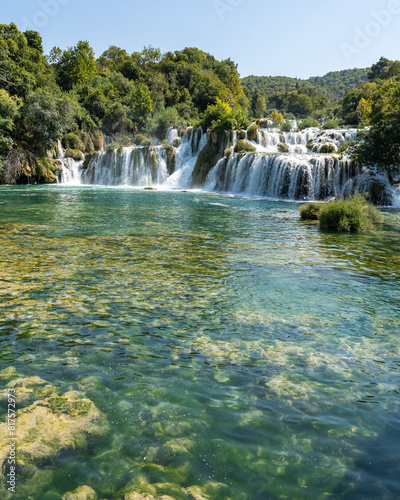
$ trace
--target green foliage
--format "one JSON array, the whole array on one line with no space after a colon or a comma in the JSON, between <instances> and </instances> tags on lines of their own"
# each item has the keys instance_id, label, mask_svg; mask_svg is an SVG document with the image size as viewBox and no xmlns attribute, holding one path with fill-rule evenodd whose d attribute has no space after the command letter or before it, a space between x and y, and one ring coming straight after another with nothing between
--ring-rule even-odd
<instances>
[{"instance_id":1,"label":"green foliage","mask_svg":"<svg viewBox=\"0 0 400 500\"><path fill-rule=\"evenodd\" d=\"M317 121L313 119L309 118L304 120L299 124L298 125L298 130L301 131L307 128L315 127L319 127L320 126L318 122L319 121Z\"/></svg>"},{"instance_id":2,"label":"green foliage","mask_svg":"<svg viewBox=\"0 0 400 500\"><path fill-rule=\"evenodd\" d=\"M281 131L284 132L290 132L292 130L292 126L290 122L287 120L282 124L281 129Z\"/></svg>"},{"instance_id":3,"label":"green foliage","mask_svg":"<svg viewBox=\"0 0 400 500\"><path fill-rule=\"evenodd\" d=\"M61 87L65 90L71 89L74 85L86 83L96 74L97 70L93 49L89 45L87 41L79 41L76 46L63 51L56 65L57 79Z\"/></svg>"},{"instance_id":4,"label":"green foliage","mask_svg":"<svg viewBox=\"0 0 400 500\"><path fill-rule=\"evenodd\" d=\"M323 204L314 202L310 202L300 207L299 208L301 219L306 220L318 220Z\"/></svg>"},{"instance_id":5,"label":"green foliage","mask_svg":"<svg viewBox=\"0 0 400 500\"><path fill-rule=\"evenodd\" d=\"M368 102L372 97L377 88L377 83L366 82L356 89L350 90L345 96L341 102L336 114L338 118L342 119L343 123L347 125L358 125L362 118L358 112L359 106L362 99Z\"/></svg>"},{"instance_id":6,"label":"green foliage","mask_svg":"<svg viewBox=\"0 0 400 500\"><path fill-rule=\"evenodd\" d=\"M336 152L336 148L334 144L330 143L325 143L327 144L324 144L320 147L319 152L323 154L329 154L334 153Z\"/></svg>"},{"instance_id":7,"label":"green foliage","mask_svg":"<svg viewBox=\"0 0 400 500\"><path fill-rule=\"evenodd\" d=\"M21 106L21 100L17 97L12 97L5 89L0 89L0 157L8 152L11 148L13 143L12 134L14 130L14 119L16 118Z\"/></svg>"},{"instance_id":8,"label":"green foliage","mask_svg":"<svg viewBox=\"0 0 400 500\"><path fill-rule=\"evenodd\" d=\"M204 129L211 128L215 130L229 130L241 128L247 128L248 122L241 108L237 107L232 108L228 103L221 100L218 97L215 104L208 106L201 124Z\"/></svg>"},{"instance_id":9,"label":"green foliage","mask_svg":"<svg viewBox=\"0 0 400 500\"><path fill-rule=\"evenodd\" d=\"M278 111L274 111L270 114L270 118L272 122L275 126L280 126L284 123L284 119L282 113L279 113Z\"/></svg>"},{"instance_id":10,"label":"green foliage","mask_svg":"<svg viewBox=\"0 0 400 500\"><path fill-rule=\"evenodd\" d=\"M149 146L152 144L152 140L144 135L145 134L136 134L133 139L134 144L138 146Z\"/></svg>"},{"instance_id":11,"label":"green foliage","mask_svg":"<svg viewBox=\"0 0 400 500\"><path fill-rule=\"evenodd\" d=\"M249 142L246 140L239 140L236 144L234 150L235 153L252 153L256 152L256 148Z\"/></svg>"},{"instance_id":12,"label":"green foliage","mask_svg":"<svg viewBox=\"0 0 400 500\"><path fill-rule=\"evenodd\" d=\"M330 129L337 129L338 127L339 126L337 121L333 120L326 120L323 125L323 129L327 130Z\"/></svg>"},{"instance_id":13,"label":"green foliage","mask_svg":"<svg viewBox=\"0 0 400 500\"><path fill-rule=\"evenodd\" d=\"M76 125L76 121L79 111L78 105L73 101L67 95L60 92L56 93L49 89L40 88L30 93L27 97L21 112L24 118L26 125L31 128L33 140L44 148L50 149L58 138L62 137L68 130L74 129Z\"/></svg>"},{"instance_id":14,"label":"green foliage","mask_svg":"<svg viewBox=\"0 0 400 500\"><path fill-rule=\"evenodd\" d=\"M379 61L375 64L373 65L369 71L367 76L369 81L374 81L380 78L385 68L389 67L391 63L392 62L388 59L383 57L381 57Z\"/></svg>"},{"instance_id":15,"label":"green foliage","mask_svg":"<svg viewBox=\"0 0 400 500\"><path fill-rule=\"evenodd\" d=\"M356 232L366 230L372 228L383 219L382 215L378 209L367 201L359 192L344 200L338 200L325 204L322 208L319 216L320 228L326 230L342 231L347 232Z\"/></svg>"},{"instance_id":16,"label":"green foliage","mask_svg":"<svg viewBox=\"0 0 400 500\"><path fill-rule=\"evenodd\" d=\"M169 128L176 128L180 126L184 126L186 124L184 120L180 117L178 112L176 108L171 107L155 113L149 124L148 128L150 135L157 136L160 140L165 138Z\"/></svg>"}]
</instances>

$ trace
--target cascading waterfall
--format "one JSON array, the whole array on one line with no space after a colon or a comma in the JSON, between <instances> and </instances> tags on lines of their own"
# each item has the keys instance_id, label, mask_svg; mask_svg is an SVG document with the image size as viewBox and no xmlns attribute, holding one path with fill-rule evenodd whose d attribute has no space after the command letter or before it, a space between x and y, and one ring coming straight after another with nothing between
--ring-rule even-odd
<instances>
[{"instance_id":1,"label":"cascading waterfall","mask_svg":"<svg viewBox=\"0 0 400 500\"><path fill-rule=\"evenodd\" d=\"M219 160L209 173L204 186L205 190L276 199L299 200L323 200L341 195L346 196L354 192L369 193L375 202L400 206L400 186L390 186L387 176L358 168L348 157L336 154L343 143L353 140L357 133L357 129L323 130L319 128L309 128L302 131L282 132L278 129L259 129L255 141L250 141L256 149L255 153L233 153L234 148L241 134L235 130L226 135L225 144L218 145L222 157L224 149L231 152ZM87 168L83 168L83 163L64 158L60 142L59 146L59 158L62 164L61 183L72 185L83 184L113 186L152 186L170 189L189 189L192 185L192 175L200 152L205 148L210 137L200 129L187 128L183 133L171 127L166 134L167 144L147 147L133 146L110 150L105 146L101 152L93 154ZM282 144L287 145L288 154L281 154ZM107 143L111 143L111 138L107 138Z\"/></svg>"},{"instance_id":2,"label":"cascading waterfall","mask_svg":"<svg viewBox=\"0 0 400 500\"><path fill-rule=\"evenodd\" d=\"M106 149L93 155L87 168L82 175L82 184L121 186L162 186L170 188L190 188L191 175L199 153L206 143L206 135L199 129L188 128L181 138L177 129L169 129L166 139L169 143L168 147L162 146L141 147L134 146L121 148L110 151ZM172 160L168 155L173 147ZM169 168L168 163L174 162L173 168ZM172 146L173 142L177 147Z\"/></svg>"},{"instance_id":3,"label":"cascading waterfall","mask_svg":"<svg viewBox=\"0 0 400 500\"><path fill-rule=\"evenodd\" d=\"M212 191L229 192L249 196L265 197L275 199L305 200L310 199L324 199L351 192L353 178L361 173L349 159L342 160L326 155L315 156L307 155L268 155L258 154L235 155L222 159L210 173L206 182L205 189Z\"/></svg>"}]
</instances>

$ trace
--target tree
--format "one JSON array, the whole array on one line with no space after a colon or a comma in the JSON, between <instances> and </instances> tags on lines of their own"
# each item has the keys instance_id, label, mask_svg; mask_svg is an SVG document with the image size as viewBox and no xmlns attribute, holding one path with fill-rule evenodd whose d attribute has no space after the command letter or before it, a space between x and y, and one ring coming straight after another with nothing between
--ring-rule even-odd
<instances>
[{"instance_id":1,"label":"tree","mask_svg":"<svg viewBox=\"0 0 400 500\"><path fill-rule=\"evenodd\" d=\"M252 98L252 111L255 118L261 118L263 117L266 110L266 97L264 93L264 92L258 90L254 94Z\"/></svg>"},{"instance_id":2,"label":"tree","mask_svg":"<svg viewBox=\"0 0 400 500\"><path fill-rule=\"evenodd\" d=\"M33 136L32 138L37 148L49 149L54 146L55 141L60 138L67 132L76 127L76 119L79 113L79 105L66 95L59 92L55 94L49 89L40 88L29 94L22 109L22 113L26 123L29 127Z\"/></svg>"},{"instance_id":3,"label":"tree","mask_svg":"<svg viewBox=\"0 0 400 500\"><path fill-rule=\"evenodd\" d=\"M368 80L372 82L380 78L381 75L383 71L386 67L390 66L391 62L388 58L381 57L379 61L371 67L370 71L368 73Z\"/></svg>"},{"instance_id":4,"label":"tree","mask_svg":"<svg viewBox=\"0 0 400 500\"><path fill-rule=\"evenodd\" d=\"M271 120L273 121L274 125L280 126L284 123L284 119L282 114L277 111L273 111L270 115Z\"/></svg>"},{"instance_id":5,"label":"tree","mask_svg":"<svg viewBox=\"0 0 400 500\"><path fill-rule=\"evenodd\" d=\"M85 83L87 82L96 74L97 70L93 49L89 45L87 41L79 41L76 46L68 49L63 52L56 66L58 75L58 81L62 89L67 90L72 89L74 85Z\"/></svg>"},{"instance_id":6,"label":"tree","mask_svg":"<svg viewBox=\"0 0 400 500\"><path fill-rule=\"evenodd\" d=\"M20 99L15 97L10 96L6 90L0 88L0 156L4 155L12 148L13 140L11 134L14 128L14 119L17 115L18 111L22 104Z\"/></svg>"}]
</instances>

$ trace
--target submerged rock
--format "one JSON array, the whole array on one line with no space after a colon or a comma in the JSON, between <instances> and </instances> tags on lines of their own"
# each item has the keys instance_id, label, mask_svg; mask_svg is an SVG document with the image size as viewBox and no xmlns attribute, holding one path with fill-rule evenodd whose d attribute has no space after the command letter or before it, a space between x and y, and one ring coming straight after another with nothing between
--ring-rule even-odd
<instances>
[{"instance_id":1,"label":"submerged rock","mask_svg":"<svg viewBox=\"0 0 400 500\"><path fill-rule=\"evenodd\" d=\"M78 488L74 491L75 492L63 494L62 500L97 500L98 498L97 494L96 493L91 487L87 486L83 486Z\"/></svg>"},{"instance_id":2,"label":"submerged rock","mask_svg":"<svg viewBox=\"0 0 400 500\"><path fill-rule=\"evenodd\" d=\"M103 435L108 429L104 418L92 402L77 391L71 391L59 396L55 394L54 388L38 377L27 377L12 381L9 385L16 388L17 404L21 393L24 398L39 397L34 403L24 408L18 410L16 422L17 431L15 456L18 467L27 471L34 464L40 464L43 460L56 457L62 451L86 446L88 438ZM3 475L6 470L3 463L8 459L10 451L8 422L0 423L0 463ZM34 466L32 474L27 474L26 480L30 481L36 469ZM48 391L47 397L43 396L43 391Z\"/></svg>"}]
</instances>

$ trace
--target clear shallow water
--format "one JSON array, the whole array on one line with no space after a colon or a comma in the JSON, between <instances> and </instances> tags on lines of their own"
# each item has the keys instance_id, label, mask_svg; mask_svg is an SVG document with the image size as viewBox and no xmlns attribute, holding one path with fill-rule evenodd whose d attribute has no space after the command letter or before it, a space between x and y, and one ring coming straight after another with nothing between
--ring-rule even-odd
<instances>
[{"instance_id":1,"label":"clear shallow water","mask_svg":"<svg viewBox=\"0 0 400 500\"><path fill-rule=\"evenodd\" d=\"M37 482L30 494L31 499L56 498L80 485L91 485L102 499L122 499L125 486L140 472L150 484L165 485L156 492L187 499L187 488L196 485L213 499L318 498L398 498L400 494L400 279L400 211L386 211L386 222L379 230L363 235L321 234L315 224L300 222L296 204L234 198L205 193L149 192L125 189L55 187L0 187L0 359L0 369L14 367L19 377L39 376L63 393L75 389L91 400L104 415L110 428L105 436L89 440L88 446L62 452L56 459L36 465L46 470L46 483ZM165 457L165 445L171 442L180 449L174 457ZM0 379L0 390L7 386L8 379Z\"/></svg>"}]
</instances>

